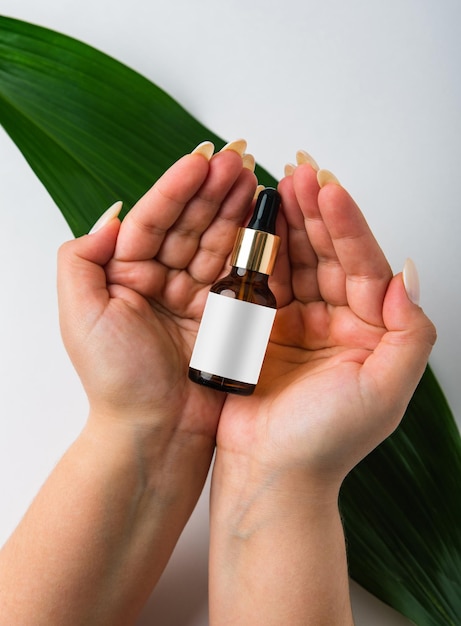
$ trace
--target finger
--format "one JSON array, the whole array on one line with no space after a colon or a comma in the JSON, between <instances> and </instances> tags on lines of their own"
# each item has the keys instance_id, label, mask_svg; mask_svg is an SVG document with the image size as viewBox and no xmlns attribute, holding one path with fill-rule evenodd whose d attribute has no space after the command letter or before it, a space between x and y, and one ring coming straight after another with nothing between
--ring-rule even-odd
<instances>
[{"instance_id":1,"label":"finger","mask_svg":"<svg viewBox=\"0 0 461 626\"><path fill-rule=\"evenodd\" d=\"M370 399L369 404L375 402L369 414L374 414L376 407L376 398L380 398L380 407L382 412L391 416L386 436L397 426L425 369L432 348L436 339L435 327L419 306L413 304L407 295L401 273L391 280L384 299L383 316L387 330L374 352L364 363L361 374L362 388L365 400Z\"/></svg>"},{"instance_id":2,"label":"finger","mask_svg":"<svg viewBox=\"0 0 461 626\"><path fill-rule=\"evenodd\" d=\"M109 223L93 234L84 236L61 245L58 256L58 296L61 327L64 339L69 331L73 332L87 325L92 326L99 317L107 304L109 297L104 267L113 255L120 226L119 219L112 219Z\"/></svg>"},{"instance_id":3,"label":"finger","mask_svg":"<svg viewBox=\"0 0 461 626\"><path fill-rule=\"evenodd\" d=\"M317 256L310 242L306 231L305 220L294 185L294 176L290 175L284 178L279 184L278 189L282 197L282 211L286 220L287 229L286 238L281 244L281 253L284 254L285 248L290 267L289 278L291 282L294 297L304 303L319 300L320 294L317 279ZM318 187L314 172L310 166L305 166L307 182L305 188L307 199L306 202L311 202L316 205L317 201Z\"/></svg>"},{"instance_id":4,"label":"finger","mask_svg":"<svg viewBox=\"0 0 461 626\"><path fill-rule=\"evenodd\" d=\"M174 249L171 250L172 257L170 264L180 266L189 260L189 255L194 254L181 281L177 275L170 288L184 288L192 299L197 286L209 285L222 273L234 243L237 229L243 223L244 217L253 197L256 179L250 170L243 168L236 182L227 195L211 224L197 241L193 238L193 248L188 248L186 259L184 255L186 244L177 241ZM180 272L180 268L172 268L159 261L160 252L155 259L151 258L139 261L128 262L113 259L105 269L111 283L125 285L147 298L158 298L160 294L165 294L165 283Z\"/></svg>"},{"instance_id":5,"label":"finger","mask_svg":"<svg viewBox=\"0 0 461 626\"><path fill-rule=\"evenodd\" d=\"M232 150L226 150L215 155L210 162L208 175L202 186L187 204L178 219L167 233L156 259L168 267L182 270L190 264L200 246L203 234L210 242L213 234L207 231L213 223L214 227L224 220L233 222L237 219L240 223L256 186L256 180L251 171L243 167L243 161L240 154ZM219 241L215 247L219 250Z\"/></svg>"},{"instance_id":6,"label":"finger","mask_svg":"<svg viewBox=\"0 0 461 626\"><path fill-rule=\"evenodd\" d=\"M328 262L323 264L323 271L319 272L318 280L322 294L327 294L327 301L334 302L334 295L330 292L335 288L340 289L340 284L344 285L348 305L355 314L368 323L378 326L383 324L382 311L383 299L393 272L359 208L344 188L338 184L328 184L319 191L318 204L324 225L331 240L334 251L329 253ZM340 278L341 274L345 275L345 280Z\"/></svg>"},{"instance_id":7,"label":"finger","mask_svg":"<svg viewBox=\"0 0 461 626\"><path fill-rule=\"evenodd\" d=\"M331 236L319 208L319 186L316 171L310 166L306 164L297 167L293 175L295 193L304 219L304 227L316 257L316 277L320 298L333 305L338 306L347 305L347 296L344 270L339 262Z\"/></svg>"},{"instance_id":8,"label":"finger","mask_svg":"<svg viewBox=\"0 0 461 626\"><path fill-rule=\"evenodd\" d=\"M135 205L123 221L120 231L114 257L122 261L135 261L144 260L154 257L160 248L167 232L180 216L186 205L198 191L207 177L209 169L209 161L201 154L193 153L183 157L172 166Z\"/></svg>"},{"instance_id":9,"label":"finger","mask_svg":"<svg viewBox=\"0 0 461 626\"><path fill-rule=\"evenodd\" d=\"M225 267L234 244L238 228L244 224L245 218L253 199L257 181L252 171L244 168L230 191L222 203L212 222L198 240L193 250L193 256L187 268L190 275L195 281L201 284L213 283Z\"/></svg>"},{"instance_id":10,"label":"finger","mask_svg":"<svg viewBox=\"0 0 461 626\"><path fill-rule=\"evenodd\" d=\"M276 298L277 308L281 308L291 303L294 297L292 281L292 269L290 261L288 243L288 227L286 218L282 210L277 217L276 226L276 233L280 238L280 245L272 275L270 276L269 283L270 288L273 292Z\"/></svg>"}]
</instances>

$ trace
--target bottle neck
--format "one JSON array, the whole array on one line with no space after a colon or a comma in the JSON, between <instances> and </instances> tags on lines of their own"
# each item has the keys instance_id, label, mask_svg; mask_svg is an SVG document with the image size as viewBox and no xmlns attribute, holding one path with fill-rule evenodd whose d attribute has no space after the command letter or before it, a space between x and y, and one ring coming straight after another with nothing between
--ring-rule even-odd
<instances>
[{"instance_id":1,"label":"bottle neck","mask_svg":"<svg viewBox=\"0 0 461 626\"><path fill-rule=\"evenodd\" d=\"M230 276L235 279L254 284L258 284L262 286L267 286L269 277L269 275L267 274L248 269L235 266L232 266Z\"/></svg>"}]
</instances>

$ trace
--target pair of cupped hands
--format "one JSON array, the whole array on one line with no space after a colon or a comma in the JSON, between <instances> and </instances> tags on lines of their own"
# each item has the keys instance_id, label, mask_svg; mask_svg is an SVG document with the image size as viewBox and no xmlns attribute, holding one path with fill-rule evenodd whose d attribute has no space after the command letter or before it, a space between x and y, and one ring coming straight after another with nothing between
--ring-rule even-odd
<instances>
[{"instance_id":1,"label":"pair of cupped hands","mask_svg":"<svg viewBox=\"0 0 461 626\"><path fill-rule=\"evenodd\" d=\"M329 479L338 486L350 469L396 428L424 369L436 335L432 324L418 305L418 280L412 263L407 261L403 272L395 276L356 203L336 179L303 151L297 153L297 164L288 166L278 188L283 201L276 227L282 243L270 283L278 309L259 383L252 397L227 395L193 383L188 378L188 364L210 285L229 271L229 257L237 231L250 214L257 186L252 157L245 154L246 144L239 139L215 154L213 145L206 141L174 164L119 222L120 202L108 209L89 234L64 244L60 250L58 280L61 328L65 345L88 395L91 419L107 424L108 432L122 426L143 431L165 430L209 439L230 456L250 459L266 467L299 467L315 480Z\"/></svg>"}]
</instances>

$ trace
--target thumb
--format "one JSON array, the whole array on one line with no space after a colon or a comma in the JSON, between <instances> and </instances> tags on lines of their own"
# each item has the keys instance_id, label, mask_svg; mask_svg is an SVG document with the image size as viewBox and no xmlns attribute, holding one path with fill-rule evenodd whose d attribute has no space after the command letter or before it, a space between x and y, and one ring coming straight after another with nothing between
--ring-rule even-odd
<instances>
[{"instance_id":1,"label":"thumb","mask_svg":"<svg viewBox=\"0 0 461 626\"><path fill-rule=\"evenodd\" d=\"M412 261L407 259L403 272L397 275L390 281L383 303L383 319L387 330L374 352L365 362L362 371L367 380L377 387L377 395L383 403L381 407L398 421L394 425L398 424L425 369L431 351L436 339L436 331L434 325L417 304L419 297L419 282L416 269Z\"/></svg>"},{"instance_id":2,"label":"thumb","mask_svg":"<svg viewBox=\"0 0 461 626\"><path fill-rule=\"evenodd\" d=\"M89 234L65 243L60 247L58 255L58 296L60 320L63 337L70 331L82 330L87 324L91 325L101 314L106 306L109 299L106 276L104 268L113 255L120 226L120 221L116 219L121 209L121 202L111 207L98 221Z\"/></svg>"}]
</instances>

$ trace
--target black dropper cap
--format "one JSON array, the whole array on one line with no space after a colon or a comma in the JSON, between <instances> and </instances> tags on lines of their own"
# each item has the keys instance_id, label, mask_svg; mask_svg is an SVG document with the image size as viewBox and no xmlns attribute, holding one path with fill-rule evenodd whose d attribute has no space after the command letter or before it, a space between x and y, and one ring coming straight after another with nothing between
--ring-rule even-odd
<instances>
[{"instance_id":1,"label":"black dropper cap","mask_svg":"<svg viewBox=\"0 0 461 626\"><path fill-rule=\"evenodd\" d=\"M259 194L252 217L247 227L239 228L230 261L232 266L246 269L269 275L272 273L280 243L280 239L275 233L276 218L281 201L281 197L274 188L265 188Z\"/></svg>"},{"instance_id":2,"label":"black dropper cap","mask_svg":"<svg viewBox=\"0 0 461 626\"><path fill-rule=\"evenodd\" d=\"M277 214L281 203L281 197L277 190L273 188L267 187L260 192L258 196L253 215L247 227L252 229L270 233L275 235L275 227Z\"/></svg>"}]
</instances>

